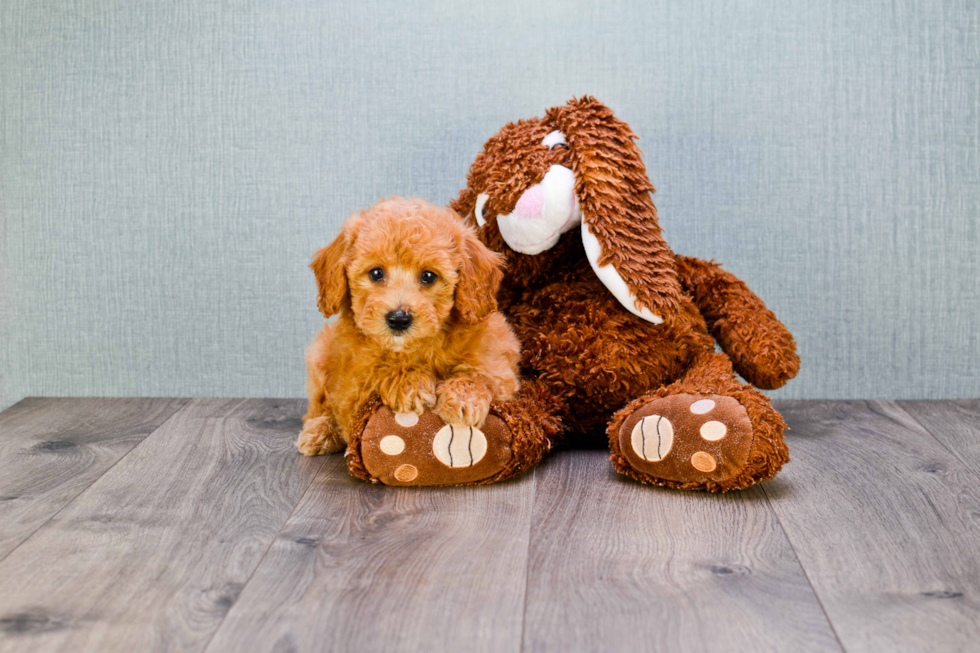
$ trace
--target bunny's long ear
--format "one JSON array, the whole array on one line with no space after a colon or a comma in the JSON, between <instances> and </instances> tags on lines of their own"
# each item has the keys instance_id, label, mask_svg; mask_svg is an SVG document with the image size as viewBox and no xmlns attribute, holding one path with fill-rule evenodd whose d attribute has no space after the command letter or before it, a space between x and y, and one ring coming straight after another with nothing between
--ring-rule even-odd
<instances>
[{"instance_id":1,"label":"bunny's long ear","mask_svg":"<svg viewBox=\"0 0 980 653\"><path fill-rule=\"evenodd\" d=\"M547 116L554 128L563 135L571 152L576 191L583 215L582 234L587 256L598 277L627 309L642 318L655 323L670 319L677 312L680 292L673 254L662 237L655 207L650 196L654 189L647 176L640 151L633 140L637 137L626 123L614 117L613 112L592 97L585 96L547 111Z\"/></svg>"},{"instance_id":2,"label":"bunny's long ear","mask_svg":"<svg viewBox=\"0 0 980 653\"><path fill-rule=\"evenodd\" d=\"M341 232L331 244L317 251L314 255L310 265L315 275L318 287L318 296L317 301L319 310L327 318L341 311L344 304L349 301L346 270L348 254L351 243L352 226L348 222L341 228Z\"/></svg>"}]
</instances>

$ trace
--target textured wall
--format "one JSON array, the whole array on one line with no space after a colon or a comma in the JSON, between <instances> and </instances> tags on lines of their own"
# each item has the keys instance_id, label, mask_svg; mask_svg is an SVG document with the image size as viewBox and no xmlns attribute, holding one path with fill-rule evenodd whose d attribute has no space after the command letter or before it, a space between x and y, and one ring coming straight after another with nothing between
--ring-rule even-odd
<instances>
[{"instance_id":1,"label":"textured wall","mask_svg":"<svg viewBox=\"0 0 980 653\"><path fill-rule=\"evenodd\" d=\"M640 134L668 241L679 252L718 259L744 278L795 331L804 369L780 397L955 397L979 395L980 217L980 5L975 2L679 2L640 0L617 2L326 2L322 0L180 1L2 0L0 14L2 239L0 401L27 395L303 395L303 348L320 324L307 260L314 248L331 240L345 215L385 194L416 194L443 203L456 193L481 143L508 120L534 115L577 94L592 93L612 107Z\"/></svg>"}]
</instances>

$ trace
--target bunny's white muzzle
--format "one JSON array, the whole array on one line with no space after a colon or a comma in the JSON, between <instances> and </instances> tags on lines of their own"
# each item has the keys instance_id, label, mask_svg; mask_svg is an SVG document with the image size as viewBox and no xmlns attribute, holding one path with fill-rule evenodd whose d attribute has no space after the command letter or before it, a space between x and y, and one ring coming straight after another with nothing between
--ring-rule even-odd
<instances>
[{"instance_id":1,"label":"bunny's white muzzle","mask_svg":"<svg viewBox=\"0 0 980 653\"><path fill-rule=\"evenodd\" d=\"M502 237L511 248L523 254L535 255L554 247L561 235L581 224L582 215L575 193L575 178L571 169L558 165L552 165L542 181L526 190L519 199L512 213L497 216L497 224Z\"/></svg>"}]
</instances>

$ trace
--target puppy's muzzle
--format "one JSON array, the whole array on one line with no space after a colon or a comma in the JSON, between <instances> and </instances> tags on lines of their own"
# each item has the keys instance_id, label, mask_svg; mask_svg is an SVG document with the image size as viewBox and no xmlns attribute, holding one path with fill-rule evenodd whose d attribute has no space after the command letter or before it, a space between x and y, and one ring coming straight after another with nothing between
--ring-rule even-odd
<instances>
[{"instance_id":1,"label":"puppy's muzzle","mask_svg":"<svg viewBox=\"0 0 980 653\"><path fill-rule=\"evenodd\" d=\"M400 332L409 328L412 323L412 318L411 314L402 309L397 309L386 314L386 323L392 330Z\"/></svg>"}]
</instances>

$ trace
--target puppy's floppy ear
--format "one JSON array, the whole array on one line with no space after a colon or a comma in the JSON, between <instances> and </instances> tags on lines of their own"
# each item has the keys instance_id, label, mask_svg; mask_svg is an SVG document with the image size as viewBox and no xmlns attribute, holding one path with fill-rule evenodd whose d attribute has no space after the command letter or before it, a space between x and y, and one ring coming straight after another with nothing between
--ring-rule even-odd
<instances>
[{"instance_id":1,"label":"puppy's floppy ear","mask_svg":"<svg viewBox=\"0 0 980 653\"><path fill-rule=\"evenodd\" d=\"M461 237L462 261L455 290L455 299L454 310L463 322L474 323L484 320L497 309L497 293L503 278L503 256L487 248L469 228L463 228Z\"/></svg>"},{"instance_id":2,"label":"puppy's floppy ear","mask_svg":"<svg viewBox=\"0 0 980 653\"><path fill-rule=\"evenodd\" d=\"M674 256L662 236L655 207L650 196L654 189L647 176L640 151L633 140L637 137L626 123L614 117L611 110L589 95L547 111L547 117L554 129L564 134L571 154L577 195L583 214L582 235L590 263L602 281L627 309L649 321L657 323L676 315L680 294Z\"/></svg>"},{"instance_id":3,"label":"puppy's floppy ear","mask_svg":"<svg viewBox=\"0 0 980 653\"><path fill-rule=\"evenodd\" d=\"M352 225L348 222L343 226L339 235L331 244L317 251L314 255L310 265L315 275L318 287L318 296L317 301L320 312L326 317L339 313L344 305L348 301L348 291L346 269L348 254L352 241Z\"/></svg>"}]
</instances>

